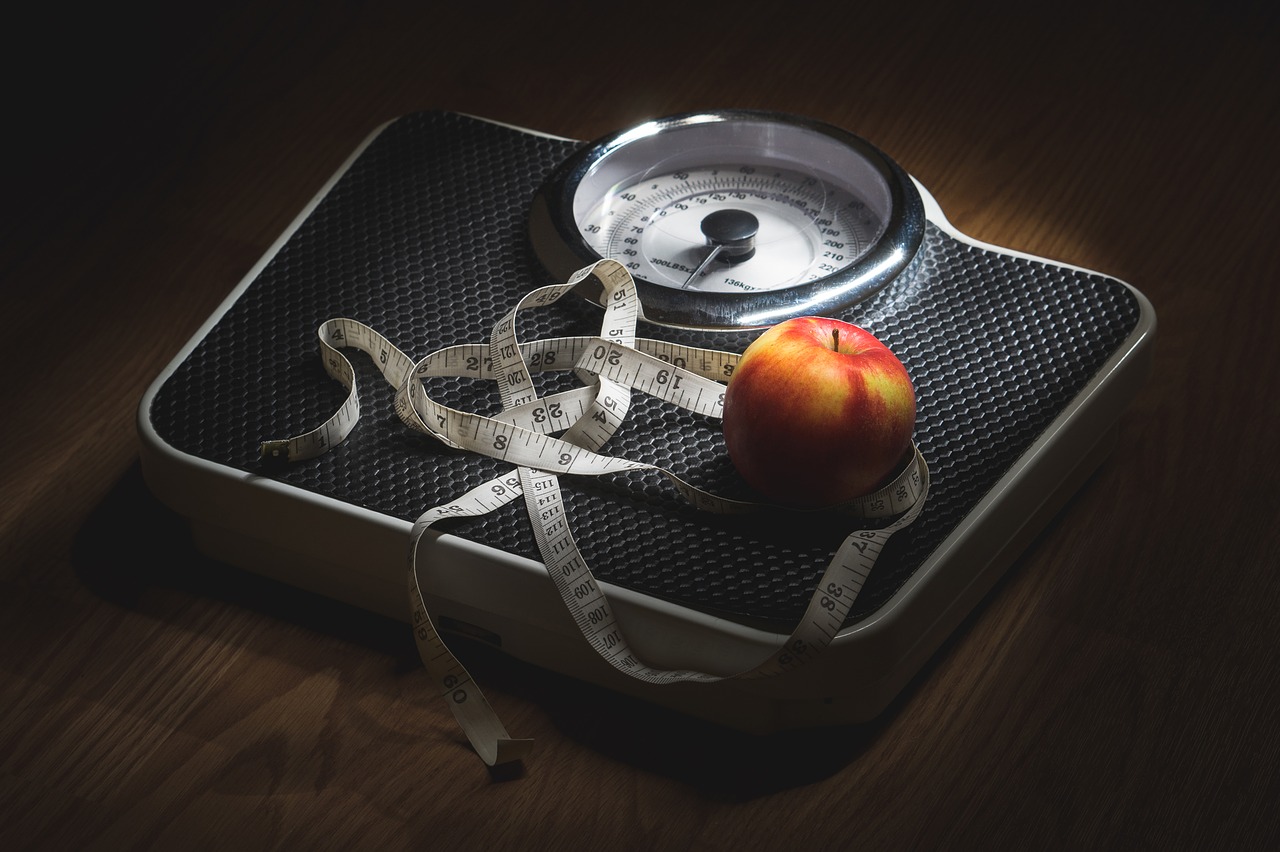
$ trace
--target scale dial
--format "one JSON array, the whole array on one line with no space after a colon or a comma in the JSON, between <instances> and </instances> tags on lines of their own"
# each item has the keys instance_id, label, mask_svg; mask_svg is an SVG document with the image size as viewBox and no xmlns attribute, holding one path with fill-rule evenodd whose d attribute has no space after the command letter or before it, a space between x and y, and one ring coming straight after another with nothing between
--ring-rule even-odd
<instances>
[{"instance_id":1,"label":"scale dial","mask_svg":"<svg viewBox=\"0 0 1280 852\"><path fill-rule=\"evenodd\" d=\"M646 319L660 324L707 329L763 327L793 316L831 313L865 299L903 274L923 239L924 213L918 191L903 169L864 140L829 125L776 113L734 110L682 115L653 121L589 144L558 168L539 191L530 212L530 228L535 252L552 274L562 277L605 256L619 260L636 279ZM586 294L598 300L598 289Z\"/></svg>"}]
</instances>

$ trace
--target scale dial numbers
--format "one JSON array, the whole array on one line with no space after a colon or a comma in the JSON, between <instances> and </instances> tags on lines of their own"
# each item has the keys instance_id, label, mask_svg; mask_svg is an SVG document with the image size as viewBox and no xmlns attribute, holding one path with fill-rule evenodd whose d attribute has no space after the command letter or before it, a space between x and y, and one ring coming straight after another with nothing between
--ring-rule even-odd
<instances>
[{"instance_id":1,"label":"scale dial numbers","mask_svg":"<svg viewBox=\"0 0 1280 852\"><path fill-rule=\"evenodd\" d=\"M816 177L792 170L731 164L685 170L645 179L615 190L579 221L585 242L602 256L618 259L636 276L659 285L710 292L755 292L792 286L831 275L855 263L881 235L884 225L861 198L833 187ZM739 263L728 261L705 263L715 244L702 225L716 211L746 211L758 222L753 256Z\"/></svg>"}]
</instances>

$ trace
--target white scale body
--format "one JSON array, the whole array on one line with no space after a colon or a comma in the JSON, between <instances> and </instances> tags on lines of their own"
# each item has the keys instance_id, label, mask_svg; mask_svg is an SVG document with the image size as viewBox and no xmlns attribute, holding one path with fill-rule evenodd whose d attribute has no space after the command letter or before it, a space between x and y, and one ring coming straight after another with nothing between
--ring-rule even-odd
<instances>
[{"instance_id":1,"label":"white scale body","mask_svg":"<svg viewBox=\"0 0 1280 852\"><path fill-rule=\"evenodd\" d=\"M951 254L1028 270L1030 285L1014 279L1009 287L1052 289L1079 279L1123 305L1122 317L1092 324L1112 328L1073 384L1070 394L1018 448L992 483L963 498L963 511L876 609L847 624L819 657L800 669L770 679L653 685L627 677L602 660L580 635L539 560L472 541L462 532L429 532L419 563L428 608L445 633L489 642L515 658L738 729L761 733L796 727L864 722L880 714L1108 453L1116 421L1146 380L1155 329L1155 311L1137 289L1104 275L981 243L955 231L927 190L912 179L909 184L918 195L925 241L946 240ZM175 440L177 415L163 412L191 405L185 398L170 403L164 394L205 398L188 373L213 334L224 334L247 298L307 236L309 227L342 192L365 193L359 171L388 134L426 134L445 151L454 132L465 136L464 147L484 146L490 136L506 147L553 146L530 168L528 186L563 187L562 153L589 150L580 143L456 114L430 113L399 119L371 134L149 388L138 409L144 477L158 498L189 520L200 550L221 561L397 619L409 618L404 575L412 519L290 482L273 470L192 449L198 438ZM649 665L726 675L749 668L781 646L788 629L611 583L605 574L600 581L633 650ZM549 271L530 261L527 278L513 292L565 278L565 270L590 258L580 245L560 253L544 245L556 214L535 210L532 236ZM896 295L894 278L876 283L852 305L837 307L859 319L860 302L879 305L871 320L891 310L893 299L915 299L936 274L927 263L910 271L912 288ZM314 336L277 336L276 345L309 377L304 360L315 357ZM949 483L951 453L923 444L935 484ZM531 196L526 187L512 202L521 219L547 200L545 188ZM684 293L668 281L658 299L679 306ZM672 327L706 325L697 318L665 315L661 322ZM918 386L922 417L928 417L933 386ZM777 298L750 303L750 311L779 311ZM246 448L277 434L239 435ZM742 311L728 312L729 324L745 325ZM523 245L508 252L519 263L528 253ZM707 267L720 276L733 268L713 262ZM475 327L472 341L486 340L488 328ZM763 223L757 253L767 252ZM638 532L634 549L650 547ZM389 408L362 416L386 418ZM366 437L358 426L348 443ZM458 493L479 482L457 482ZM330 306L310 306L324 316Z\"/></svg>"}]
</instances>

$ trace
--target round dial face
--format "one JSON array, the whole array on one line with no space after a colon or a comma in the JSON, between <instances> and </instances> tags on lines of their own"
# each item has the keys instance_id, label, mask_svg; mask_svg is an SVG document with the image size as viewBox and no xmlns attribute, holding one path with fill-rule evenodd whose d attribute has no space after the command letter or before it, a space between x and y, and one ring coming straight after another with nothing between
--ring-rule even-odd
<instances>
[{"instance_id":1,"label":"round dial face","mask_svg":"<svg viewBox=\"0 0 1280 852\"><path fill-rule=\"evenodd\" d=\"M905 272L923 237L923 207L912 180L892 161L864 140L831 126L801 118L753 111L720 111L660 119L599 140L566 161L542 187L530 212L530 226L535 252L552 273L563 277L603 256L620 261L635 277L645 318L662 324L709 329L766 326L795 315L833 313L870 296Z\"/></svg>"},{"instance_id":2,"label":"round dial face","mask_svg":"<svg viewBox=\"0 0 1280 852\"><path fill-rule=\"evenodd\" d=\"M863 199L812 174L788 168L725 163L666 173L614 188L576 220L585 242L603 257L617 258L637 276L659 285L708 292L751 292L783 288L829 276L853 264L875 243L885 224ZM717 230L717 222L738 213L739 231ZM750 243L744 250L734 252L733 238Z\"/></svg>"}]
</instances>

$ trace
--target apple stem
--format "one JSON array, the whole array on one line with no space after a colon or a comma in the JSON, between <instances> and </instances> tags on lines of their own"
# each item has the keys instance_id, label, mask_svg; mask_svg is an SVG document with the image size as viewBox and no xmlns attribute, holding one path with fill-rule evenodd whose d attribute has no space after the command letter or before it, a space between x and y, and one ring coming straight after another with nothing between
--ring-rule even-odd
<instances>
[{"instance_id":1,"label":"apple stem","mask_svg":"<svg viewBox=\"0 0 1280 852\"><path fill-rule=\"evenodd\" d=\"M833 350L837 352L839 351L839 329L832 329L833 345Z\"/></svg>"}]
</instances>

